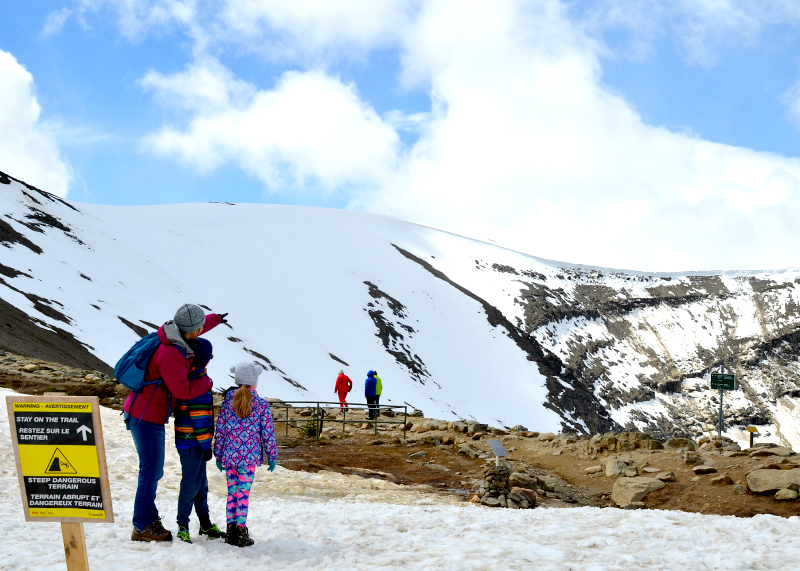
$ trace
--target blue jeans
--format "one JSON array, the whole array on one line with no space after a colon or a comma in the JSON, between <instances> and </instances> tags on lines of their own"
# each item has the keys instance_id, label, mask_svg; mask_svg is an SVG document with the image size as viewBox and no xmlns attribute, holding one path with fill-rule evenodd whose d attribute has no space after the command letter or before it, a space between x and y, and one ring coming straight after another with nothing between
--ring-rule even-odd
<instances>
[{"instance_id":1,"label":"blue jeans","mask_svg":"<svg viewBox=\"0 0 800 571\"><path fill-rule=\"evenodd\" d=\"M203 449L199 445L188 449L177 449L181 462L182 472L178 502L177 525L189 529L189 519L193 506L203 529L208 529L210 526L209 509L207 501L208 489L208 484L206 468L208 464L202 460Z\"/></svg>"},{"instance_id":2,"label":"blue jeans","mask_svg":"<svg viewBox=\"0 0 800 571\"><path fill-rule=\"evenodd\" d=\"M139 458L139 468L138 485L134 502L133 524L138 530L142 530L160 518L155 503L158 482L163 475L165 451L165 425L131 418L126 420L127 427L131 432Z\"/></svg>"}]
</instances>

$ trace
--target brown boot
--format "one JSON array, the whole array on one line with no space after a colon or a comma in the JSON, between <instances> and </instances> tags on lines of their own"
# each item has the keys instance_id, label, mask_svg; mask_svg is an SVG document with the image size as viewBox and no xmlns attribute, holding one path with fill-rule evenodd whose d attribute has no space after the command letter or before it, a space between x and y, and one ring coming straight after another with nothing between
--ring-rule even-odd
<instances>
[{"instance_id":1,"label":"brown boot","mask_svg":"<svg viewBox=\"0 0 800 571\"><path fill-rule=\"evenodd\" d=\"M245 526L237 526L237 534L238 536L235 545L242 547L252 546L254 544L254 540L249 537L249 529Z\"/></svg>"},{"instance_id":2,"label":"brown boot","mask_svg":"<svg viewBox=\"0 0 800 571\"><path fill-rule=\"evenodd\" d=\"M143 541L147 542L154 541L158 542L165 541L172 541L173 539L171 532L163 527L160 520L156 520L142 530L139 530L134 527L131 537L131 541Z\"/></svg>"}]
</instances>

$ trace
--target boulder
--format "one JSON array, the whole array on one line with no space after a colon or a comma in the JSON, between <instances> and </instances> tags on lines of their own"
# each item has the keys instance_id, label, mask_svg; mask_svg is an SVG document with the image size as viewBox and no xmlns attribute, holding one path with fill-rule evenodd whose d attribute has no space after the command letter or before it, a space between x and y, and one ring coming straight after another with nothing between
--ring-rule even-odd
<instances>
[{"instance_id":1,"label":"boulder","mask_svg":"<svg viewBox=\"0 0 800 571\"><path fill-rule=\"evenodd\" d=\"M734 483L732 479L729 475L724 475L712 478L711 478L709 482L712 485L733 485Z\"/></svg>"},{"instance_id":2,"label":"boulder","mask_svg":"<svg viewBox=\"0 0 800 571\"><path fill-rule=\"evenodd\" d=\"M648 474L657 474L661 472L661 469L656 467L649 466L645 466L642 471Z\"/></svg>"},{"instance_id":3,"label":"boulder","mask_svg":"<svg viewBox=\"0 0 800 571\"><path fill-rule=\"evenodd\" d=\"M747 488L745 485L741 484L737 484L736 486L735 484L733 491L737 494L742 495L746 495L747 493Z\"/></svg>"},{"instance_id":4,"label":"boulder","mask_svg":"<svg viewBox=\"0 0 800 571\"><path fill-rule=\"evenodd\" d=\"M488 507L500 507L501 505L500 499L496 497L486 497L488 498L481 499L481 504L482 504Z\"/></svg>"},{"instance_id":5,"label":"boulder","mask_svg":"<svg viewBox=\"0 0 800 571\"><path fill-rule=\"evenodd\" d=\"M624 477L635 477L639 475L639 471L637 467L635 466L628 466L623 470L622 475Z\"/></svg>"},{"instance_id":6,"label":"boulder","mask_svg":"<svg viewBox=\"0 0 800 571\"><path fill-rule=\"evenodd\" d=\"M628 466L627 462L620 460L616 458L610 458L606 461L604 470L607 477L616 477L621 475L624 469Z\"/></svg>"},{"instance_id":7,"label":"boulder","mask_svg":"<svg viewBox=\"0 0 800 571\"><path fill-rule=\"evenodd\" d=\"M684 454L684 464L691 465L695 465L702 464L704 461L703 457L698 454L692 453L688 453Z\"/></svg>"},{"instance_id":8,"label":"boulder","mask_svg":"<svg viewBox=\"0 0 800 571\"><path fill-rule=\"evenodd\" d=\"M538 440L541 441L551 441L555 438L555 434L553 433L540 433L538 436Z\"/></svg>"},{"instance_id":9,"label":"boulder","mask_svg":"<svg viewBox=\"0 0 800 571\"><path fill-rule=\"evenodd\" d=\"M488 431L488 425L480 423L473 423L468 425L468 434L473 435L476 433L484 433Z\"/></svg>"},{"instance_id":10,"label":"boulder","mask_svg":"<svg viewBox=\"0 0 800 571\"><path fill-rule=\"evenodd\" d=\"M753 492L759 494L769 494L774 493L781 489L788 488L794 484L800 484L800 469L784 470L774 470L758 469L750 472L746 475L747 484L749 489Z\"/></svg>"},{"instance_id":11,"label":"boulder","mask_svg":"<svg viewBox=\"0 0 800 571\"><path fill-rule=\"evenodd\" d=\"M25 372L31 373L36 371L40 369L39 368L38 365L34 364L26 364L20 369Z\"/></svg>"},{"instance_id":12,"label":"boulder","mask_svg":"<svg viewBox=\"0 0 800 571\"><path fill-rule=\"evenodd\" d=\"M666 442L666 448L676 449L680 448L688 450L695 451L697 447L693 440L686 438L672 438Z\"/></svg>"},{"instance_id":13,"label":"boulder","mask_svg":"<svg viewBox=\"0 0 800 571\"><path fill-rule=\"evenodd\" d=\"M478 452L468 443L464 443L459 446L458 451L459 454L464 454L471 458L475 458L478 456Z\"/></svg>"},{"instance_id":14,"label":"boulder","mask_svg":"<svg viewBox=\"0 0 800 571\"><path fill-rule=\"evenodd\" d=\"M701 465L693 467L693 472L698 475L716 473L718 468L712 466L706 465Z\"/></svg>"},{"instance_id":15,"label":"boulder","mask_svg":"<svg viewBox=\"0 0 800 571\"><path fill-rule=\"evenodd\" d=\"M519 424L511 428L512 431L519 432L527 432L528 430L527 428Z\"/></svg>"},{"instance_id":16,"label":"boulder","mask_svg":"<svg viewBox=\"0 0 800 571\"><path fill-rule=\"evenodd\" d=\"M655 478L640 476L635 477L621 477L617 479L614 485L611 496L611 500L619 506L624 508L638 502L642 502L647 494L653 491L663 488L665 485L662 481Z\"/></svg>"},{"instance_id":17,"label":"boulder","mask_svg":"<svg viewBox=\"0 0 800 571\"><path fill-rule=\"evenodd\" d=\"M551 492L555 491L556 479L551 476L537 476L536 478L538 486L542 491Z\"/></svg>"},{"instance_id":18,"label":"boulder","mask_svg":"<svg viewBox=\"0 0 800 571\"><path fill-rule=\"evenodd\" d=\"M452 429L456 432L463 433L467 433L468 429L468 424L462 421L456 421L452 423Z\"/></svg>"},{"instance_id":19,"label":"boulder","mask_svg":"<svg viewBox=\"0 0 800 571\"><path fill-rule=\"evenodd\" d=\"M514 472L509 475L508 484L511 488L517 487L526 489L530 489L535 491L538 487L538 483L537 479L522 472Z\"/></svg>"},{"instance_id":20,"label":"boulder","mask_svg":"<svg viewBox=\"0 0 800 571\"><path fill-rule=\"evenodd\" d=\"M602 470L604 469L600 466L590 466L592 467L588 467L584 470L586 474L593 474L604 471Z\"/></svg>"},{"instance_id":21,"label":"boulder","mask_svg":"<svg viewBox=\"0 0 800 571\"><path fill-rule=\"evenodd\" d=\"M768 448L762 448L754 450L750 453L750 457L760 457L774 455L784 457L790 456L793 452L790 448L778 446Z\"/></svg>"},{"instance_id":22,"label":"boulder","mask_svg":"<svg viewBox=\"0 0 800 571\"><path fill-rule=\"evenodd\" d=\"M796 501L799 495L797 491L791 489L785 488L787 489L782 489L778 491L775 495L775 500L786 501Z\"/></svg>"},{"instance_id":23,"label":"boulder","mask_svg":"<svg viewBox=\"0 0 800 571\"><path fill-rule=\"evenodd\" d=\"M511 487L511 492L512 496L516 495L518 496L522 496L526 499L528 503L531 508L535 507L536 503L538 499L538 495L534 489L531 489L519 487ZM520 504L522 507L522 502L519 500L517 500Z\"/></svg>"},{"instance_id":24,"label":"boulder","mask_svg":"<svg viewBox=\"0 0 800 571\"><path fill-rule=\"evenodd\" d=\"M661 472L655 477L658 479L665 482L672 482L677 481L677 478L674 472Z\"/></svg>"}]
</instances>

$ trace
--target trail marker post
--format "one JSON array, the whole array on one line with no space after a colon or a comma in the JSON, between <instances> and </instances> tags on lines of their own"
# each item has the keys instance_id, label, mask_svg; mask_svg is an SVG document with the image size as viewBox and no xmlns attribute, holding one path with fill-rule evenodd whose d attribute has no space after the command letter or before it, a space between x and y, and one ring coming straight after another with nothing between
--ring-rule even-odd
<instances>
[{"instance_id":1,"label":"trail marker post","mask_svg":"<svg viewBox=\"0 0 800 571\"><path fill-rule=\"evenodd\" d=\"M488 439L486 442L490 447L495 455L495 465L499 467L501 464L501 457L508 457L508 453L500 441L495 439Z\"/></svg>"},{"instance_id":2,"label":"trail marker post","mask_svg":"<svg viewBox=\"0 0 800 571\"><path fill-rule=\"evenodd\" d=\"M719 389L720 393L719 419L718 430L718 436L721 437L723 426L723 399L724 391L728 390L733 391L736 387L735 375L731 374L724 374L724 365L721 369L722 373L711 373L711 389Z\"/></svg>"},{"instance_id":3,"label":"trail marker post","mask_svg":"<svg viewBox=\"0 0 800 571\"><path fill-rule=\"evenodd\" d=\"M89 569L83 522L114 522L101 424L99 400L96 396L77 397L61 396L31 396L13 395L6 397L12 444L15 456L25 518L29 522L61 522L67 567L68 571L84 571Z\"/></svg>"}]
</instances>

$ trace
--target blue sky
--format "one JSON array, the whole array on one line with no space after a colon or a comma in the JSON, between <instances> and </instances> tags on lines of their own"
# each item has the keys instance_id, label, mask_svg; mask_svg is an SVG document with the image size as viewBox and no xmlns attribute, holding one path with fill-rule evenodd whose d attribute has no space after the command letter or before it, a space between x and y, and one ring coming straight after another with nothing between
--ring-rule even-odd
<instances>
[{"instance_id":1,"label":"blue sky","mask_svg":"<svg viewBox=\"0 0 800 571\"><path fill-rule=\"evenodd\" d=\"M606 266L661 270L774 268L799 265L800 158L800 10L778 1L754 3L734 0L459 2L452 1L370 2L147 0L74 0L0 4L0 128L13 135L0 142L0 169L76 201L121 205L216 201L277 203L358 209L426 223L549 258ZM737 235L719 240L732 227Z\"/></svg>"}]
</instances>

